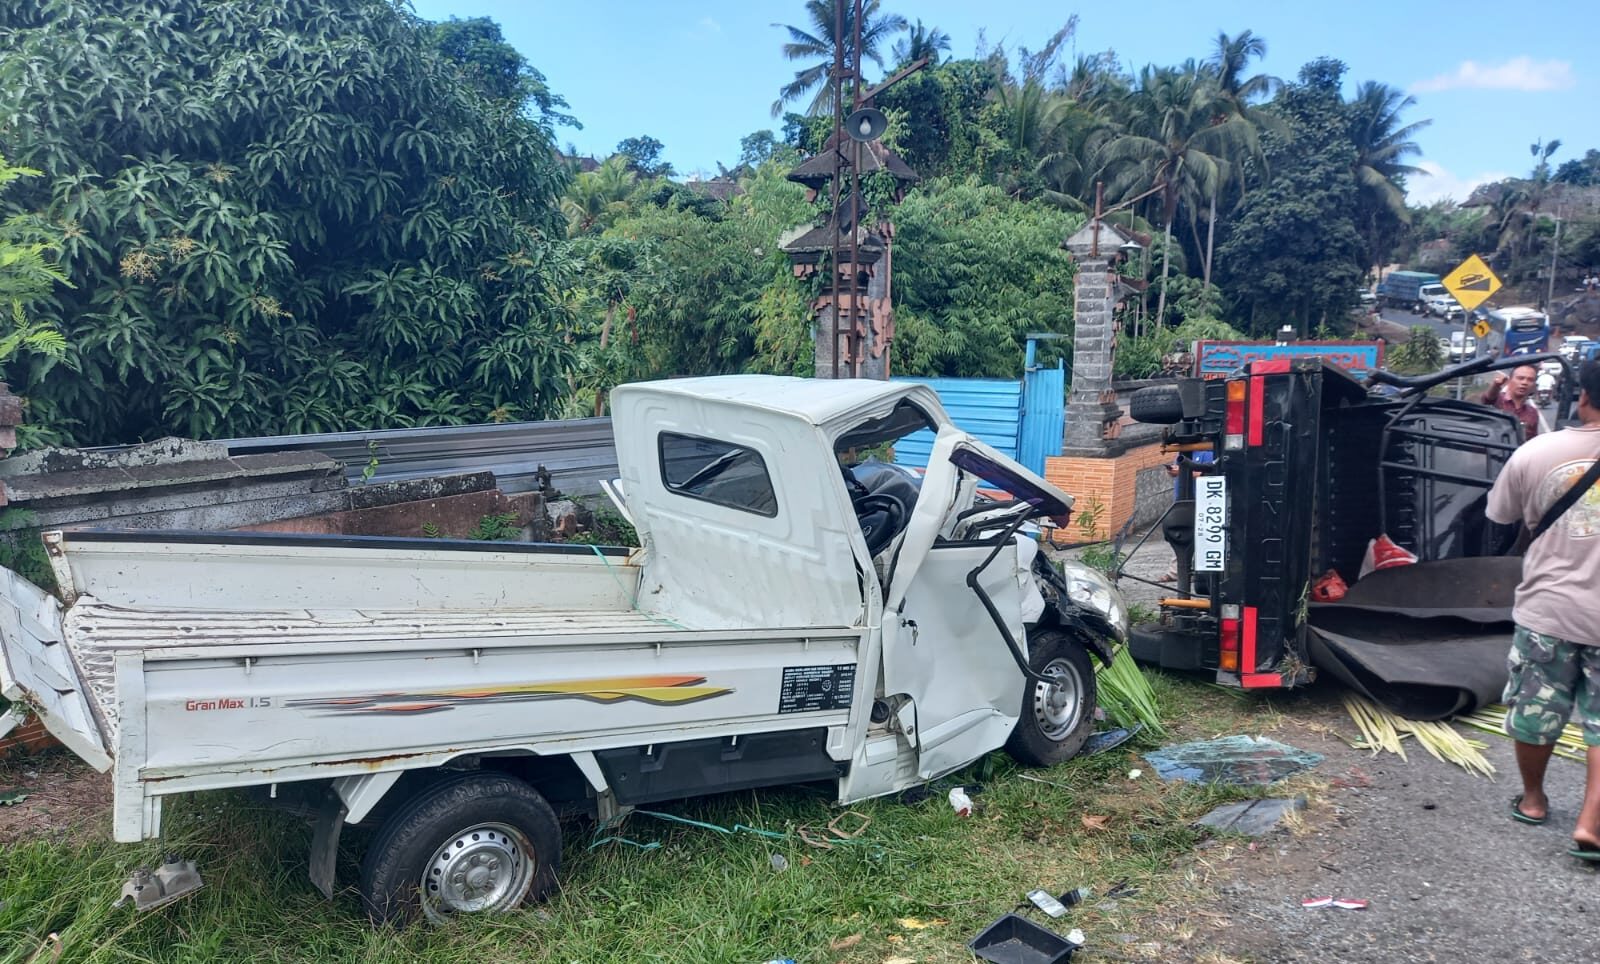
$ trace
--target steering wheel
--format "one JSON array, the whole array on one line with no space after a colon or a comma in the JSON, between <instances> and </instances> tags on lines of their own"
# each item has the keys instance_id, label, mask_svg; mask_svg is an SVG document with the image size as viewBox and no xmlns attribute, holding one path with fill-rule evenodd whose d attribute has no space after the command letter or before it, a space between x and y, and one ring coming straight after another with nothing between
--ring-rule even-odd
<instances>
[{"instance_id":1,"label":"steering wheel","mask_svg":"<svg viewBox=\"0 0 1600 964\"><path fill-rule=\"evenodd\" d=\"M904 503L896 496L880 493L866 495L854 502L854 507L870 556L876 557L902 529L909 513Z\"/></svg>"},{"instance_id":2,"label":"steering wheel","mask_svg":"<svg viewBox=\"0 0 1600 964\"><path fill-rule=\"evenodd\" d=\"M910 509L900 497L884 492L875 493L856 477L849 467L841 465L841 471L851 498L852 506L862 530L870 556L877 556L903 528L910 515Z\"/></svg>"}]
</instances>

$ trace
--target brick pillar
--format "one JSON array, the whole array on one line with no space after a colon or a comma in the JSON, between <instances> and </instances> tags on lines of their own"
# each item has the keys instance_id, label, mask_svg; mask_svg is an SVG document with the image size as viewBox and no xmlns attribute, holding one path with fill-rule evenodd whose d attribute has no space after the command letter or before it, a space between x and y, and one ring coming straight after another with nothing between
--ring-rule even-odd
<instances>
[{"instance_id":1,"label":"brick pillar","mask_svg":"<svg viewBox=\"0 0 1600 964\"><path fill-rule=\"evenodd\" d=\"M1064 454L1093 457L1103 453L1106 441L1116 437L1121 415L1112 386L1113 352L1116 332L1114 317L1116 280L1110 265L1123 239L1113 228L1092 221L1066 240L1063 245L1073 256L1077 269L1074 287L1074 348L1072 378L1067 398Z\"/></svg>"}]
</instances>

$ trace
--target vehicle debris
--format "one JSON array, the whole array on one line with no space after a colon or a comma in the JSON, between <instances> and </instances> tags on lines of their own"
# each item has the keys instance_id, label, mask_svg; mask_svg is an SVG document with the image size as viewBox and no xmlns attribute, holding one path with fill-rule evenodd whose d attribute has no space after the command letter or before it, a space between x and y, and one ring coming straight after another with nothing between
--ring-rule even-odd
<instances>
[{"instance_id":1,"label":"vehicle debris","mask_svg":"<svg viewBox=\"0 0 1600 964\"><path fill-rule=\"evenodd\" d=\"M998 964L1066 964L1083 942L1082 932L1076 929L1067 938L1014 913L1007 913L993 922L968 943L969 950L978 958Z\"/></svg>"},{"instance_id":2,"label":"vehicle debris","mask_svg":"<svg viewBox=\"0 0 1600 964\"><path fill-rule=\"evenodd\" d=\"M174 855L169 855L164 863L153 871L147 868L139 868L132 872L123 887L121 896L112 906L119 907L130 902L137 911L150 911L166 905L201 888L203 881L194 861L181 859Z\"/></svg>"},{"instance_id":3,"label":"vehicle debris","mask_svg":"<svg viewBox=\"0 0 1600 964\"><path fill-rule=\"evenodd\" d=\"M1217 831L1236 833L1252 837L1262 836L1275 830L1287 814L1306 808L1305 797L1297 797L1292 799L1270 798L1246 801L1237 801L1219 806L1198 820L1195 825Z\"/></svg>"},{"instance_id":4,"label":"vehicle debris","mask_svg":"<svg viewBox=\"0 0 1600 964\"><path fill-rule=\"evenodd\" d=\"M1325 757L1316 753L1302 750L1267 738L1240 735L1167 746L1143 755L1162 779L1189 782L1219 783L1236 786L1257 786L1270 784L1320 764Z\"/></svg>"}]
</instances>

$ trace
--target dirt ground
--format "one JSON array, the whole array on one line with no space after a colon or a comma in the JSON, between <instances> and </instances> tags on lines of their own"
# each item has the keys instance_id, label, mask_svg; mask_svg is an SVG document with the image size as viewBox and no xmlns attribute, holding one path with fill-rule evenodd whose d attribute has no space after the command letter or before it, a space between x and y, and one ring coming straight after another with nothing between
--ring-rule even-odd
<instances>
[{"instance_id":1,"label":"dirt ground","mask_svg":"<svg viewBox=\"0 0 1600 964\"><path fill-rule=\"evenodd\" d=\"M1194 868L1206 875L1211 902L1174 910L1167 922L1191 938L1180 942L1187 960L1282 962L1437 962L1504 961L1600 962L1600 870L1565 855L1583 788L1583 765L1559 758L1552 761L1547 787L1552 799L1552 819L1545 827L1529 827L1509 819L1509 801L1519 788L1510 741L1464 727L1461 732L1486 743L1485 755L1498 771L1493 780L1471 775L1412 746L1407 760L1352 749L1332 734L1355 732L1332 687L1318 687L1299 699L1277 701L1282 721L1273 738L1326 755L1316 772L1329 783L1294 829L1262 840L1253 851L1233 840L1197 851ZM1371 902L1367 910L1303 909L1304 897L1359 897Z\"/></svg>"},{"instance_id":2,"label":"dirt ground","mask_svg":"<svg viewBox=\"0 0 1600 964\"><path fill-rule=\"evenodd\" d=\"M0 806L0 848L24 839L53 839L71 832L86 832L109 838L112 789L109 775L100 774L65 752L54 752L38 756L0 760L0 798L8 798L19 793L27 796L14 803Z\"/></svg>"},{"instance_id":3,"label":"dirt ground","mask_svg":"<svg viewBox=\"0 0 1600 964\"><path fill-rule=\"evenodd\" d=\"M1223 962L1438 962L1495 961L1600 962L1600 869L1565 856L1583 789L1583 764L1553 759L1546 784L1552 800L1552 818L1544 827L1529 827L1509 819L1509 799L1520 790L1510 740L1458 725L1462 733L1486 743L1485 755L1498 771L1493 780L1471 775L1412 746L1406 760L1352 748L1334 735L1357 736L1333 685L1318 685L1302 696L1276 699L1259 732L1327 757L1313 772L1326 783L1293 829L1262 840L1252 849L1239 840L1220 839L1196 852L1191 870L1213 898L1170 911L1150 935L1123 935L1123 947L1103 948L1092 960L1149 959ZM1154 536L1128 563L1129 572L1157 581L1171 560L1171 549ZM1363 898L1371 902L1367 910L1303 909L1302 899L1323 896ZM1154 608L1156 598L1169 592L1125 579L1120 585L1129 601Z\"/></svg>"}]
</instances>

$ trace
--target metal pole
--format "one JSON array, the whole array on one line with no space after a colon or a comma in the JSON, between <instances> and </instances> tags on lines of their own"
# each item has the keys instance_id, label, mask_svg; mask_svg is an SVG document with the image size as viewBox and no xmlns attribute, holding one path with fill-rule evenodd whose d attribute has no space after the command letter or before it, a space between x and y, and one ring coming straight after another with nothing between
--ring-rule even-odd
<instances>
[{"instance_id":1,"label":"metal pole","mask_svg":"<svg viewBox=\"0 0 1600 964\"><path fill-rule=\"evenodd\" d=\"M862 340L858 333L857 305L860 284L859 255L860 222L862 217L859 174L862 144L852 137L851 168L851 189L850 286L850 314L847 340L851 347L851 377L861 377L863 364L862 353ZM858 110L861 102L862 78L860 62L862 0L855 0L853 12L853 43L851 61L853 80L853 107Z\"/></svg>"},{"instance_id":2,"label":"metal pole","mask_svg":"<svg viewBox=\"0 0 1600 964\"><path fill-rule=\"evenodd\" d=\"M842 2L835 0L834 60L831 75L834 98L834 128L832 146L835 156L835 170L832 180L832 206L830 217L833 230L831 241L832 304L833 318L832 344L830 352L832 359L832 377L838 379L840 371L839 359L842 328L839 277L839 205L841 172L838 164L842 156L840 141L842 134L842 94L844 15Z\"/></svg>"},{"instance_id":3,"label":"metal pole","mask_svg":"<svg viewBox=\"0 0 1600 964\"><path fill-rule=\"evenodd\" d=\"M1561 209L1559 205L1555 221L1555 228L1547 296L1545 307L1547 321L1554 309L1554 290L1562 222Z\"/></svg>"}]
</instances>

